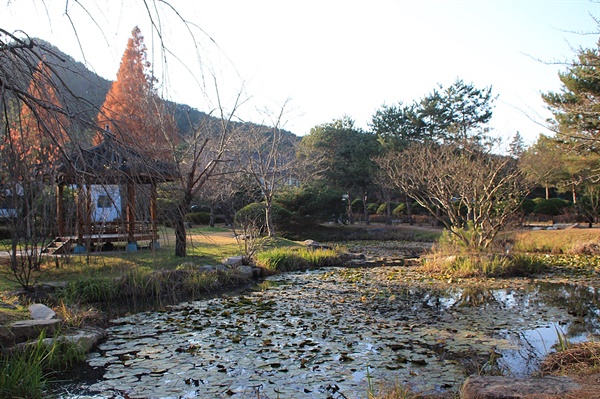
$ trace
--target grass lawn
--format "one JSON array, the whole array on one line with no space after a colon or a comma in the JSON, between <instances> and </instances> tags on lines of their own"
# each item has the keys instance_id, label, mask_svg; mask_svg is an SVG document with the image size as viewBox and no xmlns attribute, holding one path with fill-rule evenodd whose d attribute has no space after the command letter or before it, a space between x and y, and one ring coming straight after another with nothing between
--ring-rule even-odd
<instances>
[{"instance_id":1,"label":"grass lawn","mask_svg":"<svg viewBox=\"0 0 600 399\"><path fill-rule=\"evenodd\" d=\"M163 229L161 236L161 248L154 251L142 249L134 253L128 253L124 251L93 253L89 255L67 255L49 256L39 272L34 272L31 280L40 283L91 279L102 280L111 280L119 277L126 271L130 270L149 271L164 269L169 270L175 268L183 262L193 262L197 264L217 264L227 257L240 254L241 248L230 229L202 227L188 230L187 252L188 258L181 258L174 255L175 235L172 229ZM21 288L8 269L9 257L0 257L0 300L12 302L9 292ZM0 308L0 324L3 319L14 319L10 312L6 309ZM0 245L8 245L5 240ZM7 250L0 247L0 251Z\"/></svg>"}]
</instances>

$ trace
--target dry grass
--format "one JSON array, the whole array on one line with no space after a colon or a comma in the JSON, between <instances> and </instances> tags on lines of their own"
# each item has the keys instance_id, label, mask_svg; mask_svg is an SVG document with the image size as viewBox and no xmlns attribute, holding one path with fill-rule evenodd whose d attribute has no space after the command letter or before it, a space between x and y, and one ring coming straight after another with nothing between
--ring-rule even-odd
<instances>
[{"instance_id":1,"label":"dry grass","mask_svg":"<svg viewBox=\"0 0 600 399\"><path fill-rule=\"evenodd\" d=\"M596 228L574 228L562 230L520 230L504 233L502 238L507 238L515 242L513 251L558 254L600 254L600 229Z\"/></svg>"},{"instance_id":2,"label":"dry grass","mask_svg":"<svg viewBox=\"0 0 600 399\"><path fill-rule=\"evenodd\" d=\"M583 343L571 345L565 350L549 354L543 362L540 369L542 373L565 374L577 374L584 373L588 374L595 373L600 373L600 342L595 342L591 341Z\"/></svg>"}]
</instances>

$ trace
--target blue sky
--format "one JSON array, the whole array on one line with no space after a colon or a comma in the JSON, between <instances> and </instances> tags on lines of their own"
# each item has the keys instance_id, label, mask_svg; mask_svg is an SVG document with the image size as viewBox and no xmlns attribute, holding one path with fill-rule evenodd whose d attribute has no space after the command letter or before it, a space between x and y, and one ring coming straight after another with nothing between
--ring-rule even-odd
<instances>
[{"instance_id":1,"label":"blue sky","mask_svg":"<svg viewBox=\"0 0 600 399\"><path fill-rule=\"evenodd\" d=\"M600 18L600 4L584 0L507 0L453 1L417 0L323 1L241 0L171 0L181 17L194 24L195 45L176 15L163 5L162 17L153 21L163 25L163 39L171 53L149 55L155 65L166 96L206 111L218 108L213 82L217 82L221 103L227 110L242 87L244 103L237 113L241 119L264 123L285 104L285 128L299 135L307 134L312 127L349 114L360 127L367 128L372 115L382 105L417 100L441 84L448 87L457 77L480 88L491 86L498 97L491 125L495 134L508 140L518 131L531 143L542 133L550 133L541 125L548 115L539 93L560 88L557 72L565 69L563 62L573 59L575 48L595 46L598 40L598 28L592 17ZM0 16L0 27L10 31L20 30L48 40L78 60L82 60L104 77L114 79L130 32L135 24L140 27L150 50L159 48L141 0L81 0L77 3L60 0L22 0L16 1L0 0L6 6ZM96 17L92 20L83 12L81 4ZM65 14L66 8L72 19L77 36ZM161 69L162 60L167 60L167 69ZM83 49L78 47L77 35Z\"/></svg>"}]
</instances>

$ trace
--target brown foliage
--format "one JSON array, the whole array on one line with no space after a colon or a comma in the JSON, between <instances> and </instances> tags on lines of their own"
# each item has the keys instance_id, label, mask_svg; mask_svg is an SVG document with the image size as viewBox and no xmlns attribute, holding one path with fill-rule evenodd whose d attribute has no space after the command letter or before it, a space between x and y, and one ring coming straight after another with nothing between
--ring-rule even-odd
<instances>
[{"instance_id":1,"label":"brown foliage","mask_svg":"<svg viewBox=\"0 0 600 399\"><path fill-rule=\"evenodd\" d=\"M37 175L46 175L51 174L55 163L58 159L62 150L70 140L67 131L67 118L62 114L54 111L61 106L56 93L49 68L40 60L29 86L28 93L32 101L23 104L18 118L15 119L9 129L9 133L0 147L7 162L11 164L11 169L14 176L23 179Z\"/></svg>"},{"instance_id":2,"label":"brown foliage","mask_svg":"<svg viewBox=\"0 0 600 399\"><path fill-rule=\"evenodd\" d=\"M158 96L154 87L155 78L147 73L150 65L146 58L146 48L139 28L135 26L122 58L116 81L112 84L98 117L98 123L101 128L107 127L116 136L117 140L137 148L146 154L155 158L168 156L172 147L177 141L176 123L173 114L168 111L164 103ZM103 136L100 132L94 139L94 144L97 145L103 141Z\"/></svg>"}]
</instances>

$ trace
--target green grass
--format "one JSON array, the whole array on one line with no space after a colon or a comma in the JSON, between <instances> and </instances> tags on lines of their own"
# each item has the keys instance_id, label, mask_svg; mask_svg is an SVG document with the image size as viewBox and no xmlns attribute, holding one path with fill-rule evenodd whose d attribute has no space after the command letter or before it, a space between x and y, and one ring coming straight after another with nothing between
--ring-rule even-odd
<instances>
[{"instance_id":1,"label":"green grass","mask_svg":"<svg viewBox=\"0 0 600 399\"><path fill-rule=\"evenodd\" d=\"M311 250L304 248L295 248L284 247L267 250L256 255L256 261L258 265L269 270L280 272L286 271L305 270L310 268L327 266L340 264L339 254L333 250L325 250L323 249Z\"/></svg>"},{"instance_id":2,"label":"green grass","mask_svg":"<svg viewBox=\"0 0 600 399\"><path fill-rule=\"evenodd\" d=\"M93 253L89 255L75 255L48 257L42 265L41 270L35 273L36 283L59 282L67 282L69 287L60 294L62 300L69 306L82 302L86 303L103 302L117 298L123 299L128 295L121 295L113 292L118 288L137 298L145 294L157 297L166 295L167 291L159 286L173 287L175 283L167 274L183 263L192 263L196 265L218 265L225 258L240 253L240 248L233 237L232 229L201 227L188 230L188 256L184 258L174 256L174 237L172 228L162 231L161 248L155 251L144 249L134 253L120 252ZM185 292L194 294L213 291L222 284L230 284L236 277L226 276L212 276L208 277L190 276L185 282L180 282ZM8 292L21 288L9 271L9 258L0 258L0 293L5 296ZM26 312L13 315L14 311L2 308L0 312L0 324L17 319L27 318Z\"/></svg>"},{"instance_id":3,"label":"green grass","mask_svg":"<svg viewBox=\"0 0 600 399\"><path fill-rule=\"evenodd\" d=\"M44 341L46 335L42 333L36 342L19 349L15 349L11 352L0 352L0 397L36 399L45 397L44 392L51 373L55 371L64 370L85 359L85 353L75 344L57 339L53 340L51 344Z\"/></svg>"}]
</instances>

